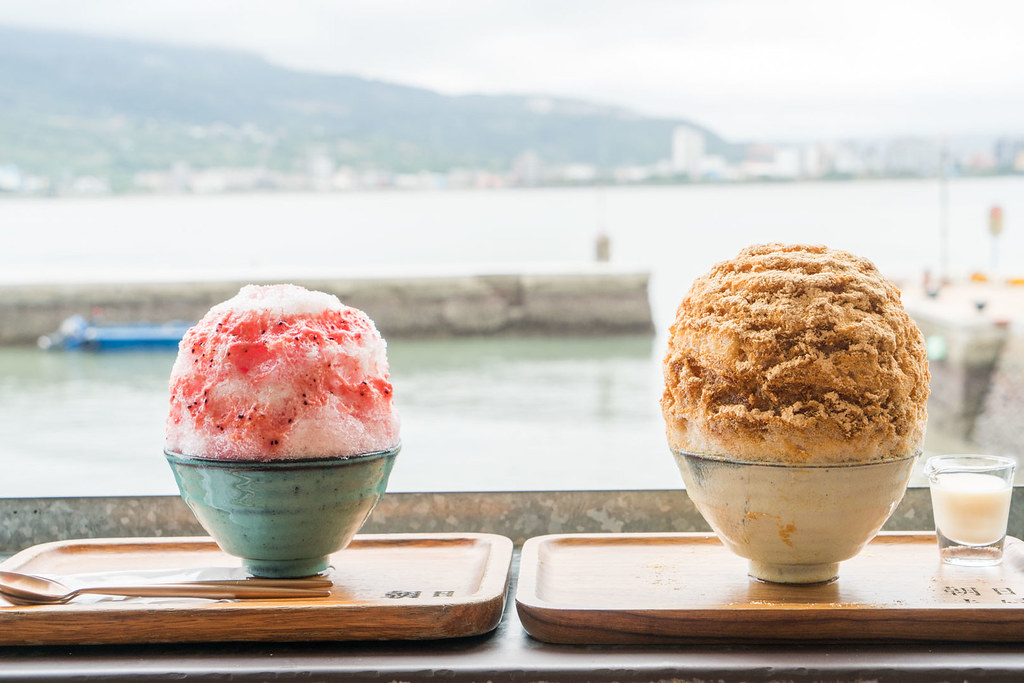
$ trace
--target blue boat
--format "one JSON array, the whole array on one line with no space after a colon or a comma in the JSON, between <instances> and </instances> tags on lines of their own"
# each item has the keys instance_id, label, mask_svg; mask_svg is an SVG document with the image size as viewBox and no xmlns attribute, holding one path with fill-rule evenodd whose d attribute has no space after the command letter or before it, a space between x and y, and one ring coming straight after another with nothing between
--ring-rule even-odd
<instances>
[{"instance_id":1,"label":"blue boat","mask_svg":"<svg viewBox=\"0 0 1024 683\"><path fill-rule=\"evenodd\" d=\"M72 350L105 351L148 349L175 349L187 330L191 327L192 323L177 321L158 323L139 322L135 323L103 323L90 320L80 315L75 315L63 320L57 332L39 337L38 344L43 350Z\"/></svg>"}]
</instances>

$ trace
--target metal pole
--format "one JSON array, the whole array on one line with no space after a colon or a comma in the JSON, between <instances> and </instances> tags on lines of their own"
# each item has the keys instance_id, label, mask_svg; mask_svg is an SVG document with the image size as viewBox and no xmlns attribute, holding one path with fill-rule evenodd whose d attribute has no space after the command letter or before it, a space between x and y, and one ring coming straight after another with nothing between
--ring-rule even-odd
<instances>
[{"instance_id":1,"label":"metal pole","mask_svg":"<svg viewBox=\"0 0 1024 683\"><path fill-rule=\"evenodd\" d=\"M991 277L995 280L998 276L998 242L1002 231L1003 223L1003 213L1000 206L995 205L990 209L989 216L989 230L991 238Z\"/></svg>"},{"instance_id":2,"label":"metal pole","mask_svg":"<svg viewBox=\"0 0 1024 683\"><path fill-rule=\"evenodd\" d=\"M944 142L940 150L939 178L940 200L940 232L939 277L938 288L948 283L949 273L948 275L949 261L948 250L949 230L948 207L948 184L947 165L948 151Z\"/></svg>"}]
</instances>

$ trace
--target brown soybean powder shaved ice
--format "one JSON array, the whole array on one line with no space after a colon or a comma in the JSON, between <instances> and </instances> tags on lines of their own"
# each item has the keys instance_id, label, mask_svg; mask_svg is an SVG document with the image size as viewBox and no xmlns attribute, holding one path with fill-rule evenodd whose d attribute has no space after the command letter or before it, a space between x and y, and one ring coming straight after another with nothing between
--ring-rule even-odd
<instances>
[{"instance_id":1,"label":"brown soybean powder shaved ice","mask_svg":"<svg viewBox=\"0 0 1024 683\"><path fill-rule=\"evenodd\" d=\"M735 258L718 264L696 280L678 308L664 362L665 390L661 403L671 449L744 461L820 465L897 459L919 452L924 438L929 379L923 335L903 308L899 291L865 258L820 246L765 244L746 248Z\"/></svg>"}]
</instances>

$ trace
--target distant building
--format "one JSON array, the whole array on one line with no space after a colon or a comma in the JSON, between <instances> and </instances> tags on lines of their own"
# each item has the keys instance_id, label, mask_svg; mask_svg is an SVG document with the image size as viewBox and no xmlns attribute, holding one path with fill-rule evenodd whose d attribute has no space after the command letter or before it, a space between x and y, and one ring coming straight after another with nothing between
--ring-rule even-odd
<instances>
[{"instance_id":1,"label":"distant building","mask_svg":"<svg viewBox=\"0 0 1024 683\"><path fill-rule=\"evenodd\" d=\"M789 146L778 146L758 144L749 146L746 151L746 157L739 167L739 177L752 180L763 179L771 179L794 180L800 177L802 169L802 156L800 148Z\"/></svg>"},{"instance_id":2,"label":"distant building","mask_svg":"<svg viewBox=\"0 0 1024 683\"><path fill-rule=\"evenodd\" d=\"M875 143L863 143L858 146L856 153L859 161L859 165L863 174L878 176L884 175L886 170L885 161L885 150L883 145Z\"/></svg>"},{"instance_id":3,"label":"distant building","mask_svg":"<svg viewBox=\"0 0 1024 683\"><path fill-rule=\"evenodd\" d=\"M105 178L88 175L84 176L75 177L70 184L69 189L70 193L80 195L99 195L110 194L111 190L109 181Z\"/></svg>"},{"instance_id":4,"label":"distant building","mask_svg":"<svg viewBox=\"0 0 1024 683\"><path fill-rule=\"evenodd\" d=\"M209 194L222 193L227 191L227 181L225 176L220 169L203 169L195 171L191 174L189 182L189 189L193 192L199 194Z\"/></svg>"},{"instance_id":5,"label":"distant building","mask_svg":"<svg viewBox=\"0 0 1024 683\"><path fill-rule=\"evenodd\" d=\"M829 146L830 171L841 176L860 176L866 172L866 165L858 148L849 143L837 143Z\"/></svg>"},{"instance_id":6,"label":"distant building","mask_svg":"<svg viewBox=\"0 0 1024 683\"><path fill-rule=\"evenodd\" d=\"M133 185L136 189L151 192L169 192L173 190L173 185L170 172L161 171L145 171L134 173L132 181Z\"/></svg>"},{"instance_id":7,"label":"distant building","mask_svg":"<svg viewBox=\"0 0 1024 683\"><path fill-rule=\"evenodd\" d=\"M901 175L930 176L938 174L940 159L940 150L938 144L931 140L919 138L899 138L894 140L888 145L886 157L886 170L890 173Z\"/></svg>"},{"instance_id":8,"label":"distant building","mask_svg":"<svg viewBox=\"0 0 1024 683\"><path fill-rule=\"evenodd\" d=\"M672 154L671 160L673 169L676 174L685 175L693 179L700 178L701 165L705 152L705 142L704 135L699 131L688 126L678 126L673 130L671 146Z\"/></svg>"},{"instance_id":9,"label":"distant building","mask_svg":"<svg viewBox=\"0 0 1024 683\"><path fill-rule=\"evenodd\" d=\"M571 163L552 168L550 172L550 176L555 182L576 183L587 183L596 181L599 175L597 167L591 164L577 163Z\"/></svg>"},{"instance_id":10,"label":"distant building","mask_svg":"<svg viewBox=\"0 0 1024 683\"><path fill-rule=\"evenodd\" d=\"M178 192L184 192L190 190L192 171L191 167L185 161L177 161L172 164L170 172L170 185L173 191Z\"/></svg>"},{"instance_id":11,"label":"distant building","mask_svg":"<svg viewBox=\"0 0 1024 683\"><path fill-rule=\"evenodd\" d=\"M312 151L308 153L306 163L306 171L309 178L311 188L316 191L326 191L332 189L332 183L335 170L335 164L333 159L324 153L319 151Z\"/></svg>"},{"instance_id":12,"label":"distant building","mask_svg":"<svg viewBox=\"0 0 1024 683\"><path fill-rule=\"evenodd\" d=\"M22 177L21 193L36 194L49 191L51 187L51 179L46 176L24 175Z\"/></svg>"},{"instance_id":13,"label":"distant building","mask_svg":"<svg viewBox=\"0 0 1024 683\"><path fill-rule=\"evenodd\" d=\"M999 138L994 145L993 154L995 167L1000 170L1024 170L1017 166L1019 160L1024 151L1024 138Z\"/></svg>"},{"instance_id":14,"label":"distant building","mask_svg":"<svg viewBox=\"0 0 1024 683\"><path fill-rule=\"evenodd\" d=\"M439 189L444 186L444 178L439 174L427 171L421 171L416 173L396 174L393 179L393 187L402 190L412 190L419 191Z\"/></svg>"},{"instance_id":15,"label":"distant building","mask_svg":"<svg viewBox=\"0 0 1024 683\"><path fill-rule=\"evenodd\" d=\"M650 180L654 175L654 171L651 166L630 165L615 168L613 173L613 177L616 182L623 183L641 183Z\"/></svg>"},{"instance_id":16,"label":"distant building","mask_svg":"<svg viewBox=\"0 0 1024 683\"><path fill-rule=\"evenodd\" d=\"M799 177L801 172L801 157L799 148L795 147L781 147L776 149L773 160L774 164L774 177L782 179L795 179Z\"/></svg>"},{"instance_id":17,"label":"distant building","mask_svg":"<svg viewBox=\"0 0 1024 683\"><path fill-rule=\"evenodd\" d=\"M734 179L732 170L725 158L719 155L706 155L700 161L698 165L700 179L715 180L717 181Z\"/></svg>"},{"instance_id":18,"label":"distant building","mask_svg":"<svg viewBox=\"0 0 1024 683\"><path fill-rule=\"evenodd\" d=\"M535 186L540 184L543 167L540 156L534 150L526 150L513 160L511 172L511 180L513 184L521 186Z\"/></svg>"},{"instance_id":19,"label":"distant building","mask_svg":"<svg viewBox=\"0 0 1024 683\"><path fill-rule=\"evenodd\" d=\"M475 174L472 169L464 168L454 168L449 170L446 176L446 188L451 189L466 189L474 187L475 183Z\"/></svg>"},{"instance_id":20,"label":"distant building","mask_svg":"<svg viewBox=\"0 0 1024 683\"><path fill-rule=\"evenodd\" d=\"M0 192L17 192L22 190L23 182L23 178L18 166L11 164L0 165Z\"/></svg>"},{"instance_id":21,"label":"distant building","mask_svg":"<svg viewBox=\"0 0 1024 683\"><path fill-rule=\"evenodd\" d=\"M758 159L747 159L739 164L739 173L741 178L749 180L761 180L775 177L775 164L771 161L765 161Z\"/></svg>"},{"instance_id":22,"label":"distant building","mask_svg":"<svg viewBox=\"0 0 1024 683\"><path fill-rule=\"evenodd\" d=\"M824 153L821 144L812 144L804 145L800 150L800 175L805 178L820 178L825 174L826 170Z\"/></svg>"},{"instance_id":23,"label":"distant building","mask_svg":"<svg viewBox=\"0 0 1024 683\"><path fill-rule=\"evenodd\" d=\"M982 172L993 171L996 167L994 159L991 154L983 152L975 151L964 155L956 161L967 171Z\"/></svg>"},{"instance_id":24,"label":"distant building","mask_svg":"<svg viewBox=\"0 0 1024 683\"><path fill-rule=\"evenodd\" d=\"M349 166L344 166L335 171L331 179L331 189L337 191L351 191L358 188L358 181L355 170Z\"/></svg>"}]
</instances>

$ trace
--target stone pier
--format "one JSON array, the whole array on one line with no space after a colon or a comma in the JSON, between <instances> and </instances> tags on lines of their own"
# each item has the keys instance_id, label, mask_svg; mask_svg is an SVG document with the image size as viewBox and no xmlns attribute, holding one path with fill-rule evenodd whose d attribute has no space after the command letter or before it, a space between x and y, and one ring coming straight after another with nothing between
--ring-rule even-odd
<instances>
[{"instance_id":1,"label":"stone pier","mask_svg":"<svg viewBox=\"0 0 1024 683\"><path fill-rule=\"evenodd\" d=\"M619 270L598 265L569 272L532 272L450 275L411 275L403 277L323 278L293 278L259 283L288 282L335 294L345 303L368 312L386 338L512 334L561 336L652 333L653 327L646 272ZM89 283L0 285L0 344L34 344L40 335L51 333L69 316L101 314L105 322L157 322L198 320L212 305L230 298L247 282L237 281Z\"/></svg>"}]
</instances>

